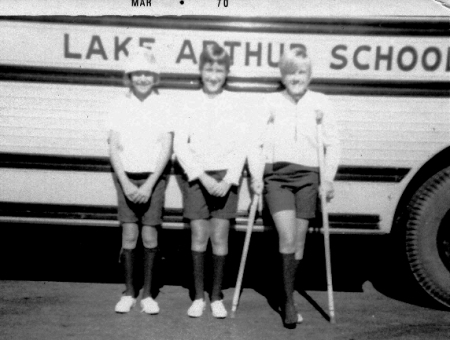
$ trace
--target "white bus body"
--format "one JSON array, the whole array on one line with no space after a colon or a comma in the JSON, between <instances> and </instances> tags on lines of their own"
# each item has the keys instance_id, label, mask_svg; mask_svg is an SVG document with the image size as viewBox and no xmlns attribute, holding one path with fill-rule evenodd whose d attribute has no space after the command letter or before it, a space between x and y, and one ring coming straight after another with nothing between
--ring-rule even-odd
<instances>
[{"instance_id":1,"label":"white bus body","mask_svg":"<svg viewBox=\"0 0 450 340\"><path fill-rule=\"evenodd\" d=\"M198 60L203 44L215 41L225 46L234 59L227 89L242 92L260 102L267 92L279 90L278 60L281 51L300 44L305 45L313 61L313 89L329 94L336 108L343 150L336 182L336 196L329 208L332 233L389 234L397 221L404 219L409 202L418 205L415 194L429 178L450 166L450 50L448 17L361 18L271 18L213 17L0 17L0 222L41 223L117 226L114 216L116 197L107 156L106 132L103 123L108 103L126 90L121 83L121 68L128 49L136 45L144 45L154 52L163 72L160 93L169 102L199 87ZM177 181L179 170L173 168L166 194L166 228L183 228L181 192ZM450 237L439 237L449 254L436 257L446 271L445 276L437 279L429 293L446 305L450 303ZM238 230L244 224L249 202L247 182L244 177L240 192ZM259 221L257 231L271 227ZM418 281L422 280L423 273L418 273Z\"/></svg>"}]
</instances>

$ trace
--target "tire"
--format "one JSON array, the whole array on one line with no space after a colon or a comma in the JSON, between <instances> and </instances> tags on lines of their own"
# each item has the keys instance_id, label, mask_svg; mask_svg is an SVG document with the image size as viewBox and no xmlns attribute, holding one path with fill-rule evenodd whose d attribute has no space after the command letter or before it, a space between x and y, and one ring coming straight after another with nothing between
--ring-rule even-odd
<instances>
[{"instance_id":1,"label":"tire","mask_svg":"<svg viewBox=\"0 0 450 340\"><path fill-rule=\"evenodd\" d=\"M425 182L413 196L408 206L406 228L406 254L412 273L421 287L434 299L446 307L450 307L450 166L437 173Z\"/></svg>"}]
</instances>

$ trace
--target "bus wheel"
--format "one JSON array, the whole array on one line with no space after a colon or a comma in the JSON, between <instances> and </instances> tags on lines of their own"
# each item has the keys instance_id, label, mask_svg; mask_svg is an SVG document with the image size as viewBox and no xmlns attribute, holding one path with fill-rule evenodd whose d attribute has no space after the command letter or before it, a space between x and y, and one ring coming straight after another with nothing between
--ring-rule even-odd
<instances>
[{"instance_id":1,"label":"bus wheel","mask_svg":"<svg viewBox=\"0 0 450 340\"><path fill-rule=\"evenodd\" d=\"M408 220L406 226L406 252L412 272L420 285L431 296L445 306L450 307L450 167L447 167L436 174L423 184L413 197L408 207Z\"/></svg>"}]
</instances>

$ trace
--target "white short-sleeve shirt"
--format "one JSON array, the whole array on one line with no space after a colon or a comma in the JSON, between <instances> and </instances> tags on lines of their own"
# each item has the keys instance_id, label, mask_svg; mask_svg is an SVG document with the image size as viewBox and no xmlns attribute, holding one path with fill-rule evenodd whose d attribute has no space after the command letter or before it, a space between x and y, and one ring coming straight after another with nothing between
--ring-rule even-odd
<instances>
[{"instance_id":1,"label":"white short-sleeve shirt","mask_svg":"<svg viewBox=\"0 0 450 340\"><path fill-rule=\"evenodd\" d=\"M333 108L327 96L321 93L308 90L302 98L296 104L285 91L269 94L265 99L265 118L268 123L264 138L264 146L266 162L271 163L282 161L314 167L318 167L319 163L317 150L318 146L316 117L319 110L323 113L322 126L324 144L327 149L325 160L326 161L325 174L328 180L332 180L336 173L340 155L340 144L336 119Z\"/></svg>"},{"instance_id":2,"label":"white short-sleeve shirt","mask_svg":"<svg viewBox=\"0 0 450 340\"><path fill-rule=\"evenodd\" d=\"M107 129L118 132L120 136L120 155L125 171L130 172L153 172L162 146L161 141L161 137L165 134L173 131L173 121L167 98L161 95L152 94L143 101L141 101L130 92L125 95L118 97L111 105L109 109L109 116L107 122Z\"/></svg>"},{"instance_id":3,"label":"white short-sleeve shirt","mask_svg":"<svg viewBox=\"0 0 450 340\"><path fill-rule=\"evenodd\" d=\"M196 178L204 171L213 170L227 170L226 180L237 185L239 181L246 155L245 134L248 129L243 102L240 94L224 91L212 99L201 90L189 94L189 98L185 98L180 105L180 114L178 127L175 133L174 149L178 159L191 181Z\"/></svg>"}]
</instances>

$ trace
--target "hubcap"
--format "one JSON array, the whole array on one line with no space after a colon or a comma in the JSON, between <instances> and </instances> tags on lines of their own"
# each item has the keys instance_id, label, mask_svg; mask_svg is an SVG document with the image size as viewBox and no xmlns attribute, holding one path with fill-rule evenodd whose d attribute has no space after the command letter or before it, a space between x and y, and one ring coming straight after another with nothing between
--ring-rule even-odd
<instances>
[{"instance_id":1,"label":"hubcap","mask_svg":"<svg viewBox=\"0 0 450 340\"><path fill-rule=\"evenodd\" d=\"M442 220L438 230L437 239L437 247L440 258L450 272L450 209Z\"/></svg>"}]
</instances>

